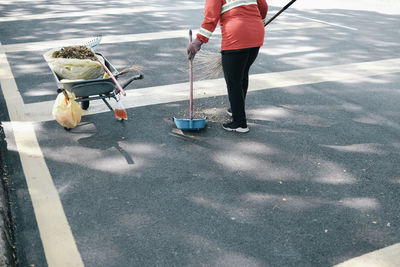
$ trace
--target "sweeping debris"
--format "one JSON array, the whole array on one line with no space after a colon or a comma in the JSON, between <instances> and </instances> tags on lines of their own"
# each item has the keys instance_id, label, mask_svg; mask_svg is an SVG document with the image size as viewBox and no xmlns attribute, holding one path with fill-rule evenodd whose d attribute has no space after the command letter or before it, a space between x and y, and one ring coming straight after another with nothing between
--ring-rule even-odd
<instances>
[{"instance_id":1,"label":"sweeping debris","mask_svg":"<svg viewBox=\"0 0 400 267\"><path fill-rule=\"evenodd\" d=\"M96 56L92 49L86 46L67 46L69 47L64 47L59 50L56 51L51 55L55 58L65 58L84 59L90 59L94 61L96 60Z\"/></svg>"}]
</instances>

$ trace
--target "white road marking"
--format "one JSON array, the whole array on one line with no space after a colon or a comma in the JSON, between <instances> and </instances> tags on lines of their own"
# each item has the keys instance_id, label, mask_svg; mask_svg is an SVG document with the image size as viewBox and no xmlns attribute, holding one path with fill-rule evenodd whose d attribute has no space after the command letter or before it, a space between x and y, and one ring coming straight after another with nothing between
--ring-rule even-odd
<instances>
[{"instance_id":1,"label":"white road marking","mask_svg":"<svg viewBox=\"0 0 400 267\"><path fill-rule=\"evenodd\" d=\"M5 100L11 123L2 123L9 128L9 132L13 134L20 157L31 198L48 266L84 266L78 250L56 189L38 143L34 128L34 121L45 121L53 118L48 117L51 112L52 102L25 105L14 78L6 56L8 52L39 51L70 44L83 44L92 38L85 39L75 39L46 42L27 43L10 45L0 45L0 84ZM178 30L152 33L125 35L104 36L101 43L115 43L172 38L187 38L187 30ZM317 23L309 23L307 24L286 24L275 27L276 30L303 27L322 27ZM186 95L186 85L179 99L185 100ZM135 98L140 91L133 91L128 93ZM174 97L168 101L174 101L180 92L175 92ZM39 104L40 108L35 110L29 109ZM165 101L165 94L159 98ZM95 111L97 105L92 105ZM148 104L155 103L148 100ZM156 93L155 88L152 93ZM157 101L156 97L152 101Z\"/></svg>"},{"instance_id":2,"label":"white road marking","mask_svg":"<svg viewBox=\"0 0 400 267\"><path fill-rule=\"evenodd\" d=\"M35 214L48 266L52 267L56 267L84 266L66 217L57 191L45 161L35 133L33 122L24 122L24 104L12 74L10 66L4 53L0 53L0 84L2 89L11 123L3 123L4 127L10 127L9 132L13 133L20 158Z\"/></svg>"},{"instance_id":3,"label":"white road marking","mask_svg":"<svg viewBox=\"0 0 400 267\"><path fill-rule=\"evenodd\" d=\"M394 59L346 64L279 72L256 74L250 76L249 88L249 92L284 87L334 81L352 81L366 77L400 72L400 57ZM181 83L168 85L145 88L126 90L127 96L122 98L125 108L131 108L188 100L189 83ZM204 98L225 95L227 95L225 81L222 79L214 79L195 82L194 85L195 90L194 94L194 98ZM25 105L25 119L29 121L47 121L52 120L51 111L54 101L46 101ZM110 111L101 100L91 102L89 110L87 114L96 114Z\"/></svg>"},{"instance_id":4,"label":"white road marking","mask_svg":"<svg viewBox=\"0 0 400 267\"><path fill-rule=\"evenodd\" d=\"M83 266L82 260L63 209L62 205L37 140L33 123L51 120L51 107L55 101L49 101L25 105L17 87L5 54L10 52L39 51L70 44L80 44L92 39L86 39L74 39L49 42L37 42L20 44L0 45L0 81L11 122L4 125L11 128L17 145L35 212L46 257L49 266ZM347 64L274 73L257 74L250 77L249 91L265 90L273 88L332 81L354 80L369 76L400 72L400 57L395 59ZM128 96L124 99L124 105L128 108L188 100L188 83L170 85L128 90ZM173 38L187 38L187 30L178 30L164 32L124 35L112 35L104 36L102 42L104 44ZM195 82L196 93L194 97L199 98L226 95L225 82L221 79ZM324 24L354 30L358 29L308 18L304 18L313 21L312 23L280 24L271 25L270 30L283 30L288 29L324 27ZM56 13L17 17L6 17L0 18L0 22L23 20L57 18L61 16L67 17L82 16L82 12L73 12L69 13ZM89 115L109 111L101 101L94 101L91 106ZM103 9L99 12L88 11L85 15L92 16L103 14L116 14L121 11L117 9ZM144 12L153 10L144 8L142 9L132 9L128 12ZM179 10L191 9L183 7ZM397 244L394 249L398 250Z\"/></svg>"},{"instance_id":5,"label":"white road marking","mask_svg":"<svg viewBox=\"0 0 400 267\"><path fill-rule=\"evenodd\" d=\"M16 145L19 154L33 207L43 246L46 259L49 267L77 267L84 266L62 206L59 196L45 161L36 137L34 126L33 122L27 122L11 121L11 128L14 135Z\"/></svg>"},{"instance_id":6,"label":"white road marking","mask_svg":"<svg viewBox=\"0 0 400 267\"><path fill-rule=\"evenodd\" d=\"M335 267L396 267L400 266L400 243L397 244L363 255L334 266Z\"/></svg>"},{"instance_id":7,"label":"white road marking","mask_svg":"<svg viewBox=\"0 0 400 267\"><path fill-rule=\"evenodd\" d=\"M11 120L23 120L24 112L24 103L21 95L20 94L17 86L13 76L5 53L0 53L0 83L8 110L9 114ZM0 42L0 51L2 46Z\"/></svg>"},{"instance_id":8,"label":"white road marking","mask_svg":"<svg viewBox=\"0 0 400 267\"><path fill-rule=\"evenodd\" d=\"M110 44L145 41L156 40L180 38L187 38L188 30L175 30L173 31L165 31L148 33L117 35L105 35L102 37L101 44ZM71 45L83 44L93 39L93 37L86 38L79 38L63 40L46 41L25 43L4 45L0 46L0 53L7 53L27 51L44 51L49 49ZM326 27L323 24L314 22L306 22L304 23L291 23L277 24L267 30L272 31L291 30L301 28L313 28ZM218 27L213 35L220 35L220 30ZM197 33L194 30L194 35Z\"/></svg>"},{"instance_id":9,"label":"white road marking","mask_svg":"<svg viewBox=\"0 0 400 267\"><path fill-rule=\"evenodd\" d=\"M137 7L131 8L112 8L94 9L82 11L60 12L49 12L45 13L35 14L16 16L5 16L0 18L0 23L5 22L30 20L42 20L46 19L80 17L80 18L85 17L97 16L108 15L118 15L125 14L123 15L138 13L153 12L160 12L158 13L173 11L204 9L204 4L189 4L191 5L186 5L166 7L146 6Z\"/></svg>"},{"instance_id":10,"label":"white road marking","mask_svg":"<svg viewBox=\"0 0 400 267\"><path fill-rule=\"evenodd\" d=\"M310 18L303 16L295 14L290 13L289 15L305 19L313 21L324 24L336 27L343 28L355 31L359 30L358 29L353 27L350 27L335 23L331 23L326 21Z\"/></svg>"}]
</instances>

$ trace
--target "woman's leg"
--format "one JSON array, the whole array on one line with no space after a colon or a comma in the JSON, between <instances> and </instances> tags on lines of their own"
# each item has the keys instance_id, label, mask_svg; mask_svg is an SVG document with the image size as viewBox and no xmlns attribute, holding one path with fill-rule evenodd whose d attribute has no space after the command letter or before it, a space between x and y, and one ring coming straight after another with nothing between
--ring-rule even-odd
<instances>
[{"instance_id":1,"label":"woman's leg","mask_svg":"<svg viewBox=\"0 0 400 267\"><path fill-rule=\"evenodd\" d=\"M246 123L245 106L245 96L242 89L245 70L246 64L248 60L248 53L242 50L238 51L222 51L222 63L225 81L226 81L228 92L228 97L230 102L232 113L232 117L233 121L239 124L247 127Z\"/></svg>"},{"instance_id":2,"label":"woman's leg","mask_svg":"<svg viewBox=\"0 0 400 267\"><path fill-rule=\"evenodd\" d=\"M253 64L257 57L259 52L260 47L255 47L248 50L249 56L245 67L242 85L242 89L244 97L245 99L246 97L248 88L249 76L249 71L252 64Z\"/></svg>"}]
</instances>

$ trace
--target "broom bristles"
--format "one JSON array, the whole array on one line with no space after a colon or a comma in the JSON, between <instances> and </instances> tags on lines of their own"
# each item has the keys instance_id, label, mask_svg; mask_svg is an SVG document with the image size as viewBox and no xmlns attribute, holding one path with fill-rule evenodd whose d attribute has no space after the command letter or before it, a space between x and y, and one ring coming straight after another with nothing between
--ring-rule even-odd
<instances>
[{"instance_id":1,"label":"broom bristles","mask_svg":"<svg viewBox=\"0 0 400 267\"><path fill-rule=\"evenodd\" d=\"M204 78L214 78L220 75L223 71L222 66L222 62L221 53L207 50L200 50L196 56L195 59L196 62L195 67L196 68L200 75L204 76Z\"/></svg>"},{"instance_id":2,"label":"broom bristles","mask_svg":"<svg viewBox=\"0 0 400 267\"><path fill-rule=\"evenodd\" d=\"M139 71L143 70L144 67L140 65L133 65L129 67L124 69L115 75L115 77L131 72L135 71Z\"/></svg>"}]
</instances>

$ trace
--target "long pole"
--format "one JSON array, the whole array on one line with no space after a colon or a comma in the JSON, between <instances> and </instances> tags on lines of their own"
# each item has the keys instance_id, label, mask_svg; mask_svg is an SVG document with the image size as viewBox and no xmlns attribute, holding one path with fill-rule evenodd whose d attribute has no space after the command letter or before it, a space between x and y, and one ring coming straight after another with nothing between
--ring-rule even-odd
<instances>
[{"instance_id":1,"label":"long pole","mask_svg":"<svg viewBox=\"0 0 400 267\"><path fill-rule=\"evenodd\" d=\"M103 68L108 74L112 79L119 90L122 94L122 95L126 96L126 92L124 90L118 82L114 76L111 72L102 61L97 58L96 58L98 62L102 65Z\"/></svg>"},{"instance_id":2,"label":"long pole","mask_svg":"<svg viewBox=\"0 0 400 267\"><path fill-rule=\"evenodd\" d=\"M297 1L295 0L290 1L286 6L285 6L276 14L263 25L266 26L271 22L284 11L289 7L295 2Z\"/></svg>"},{"instance_id":3,"label":"long pole","mask_svg":"<svg viewBox=\"0 0 400 267\"><path fill-rule=\"evenodd\" d=\"M193 120L193 59L190 59L190 120ZM193 42L192 41L192 30L189 30L189 43Z\"/></svg>"}]
</instances>

